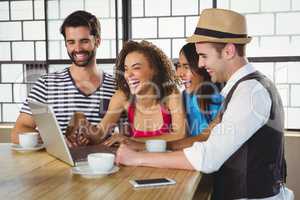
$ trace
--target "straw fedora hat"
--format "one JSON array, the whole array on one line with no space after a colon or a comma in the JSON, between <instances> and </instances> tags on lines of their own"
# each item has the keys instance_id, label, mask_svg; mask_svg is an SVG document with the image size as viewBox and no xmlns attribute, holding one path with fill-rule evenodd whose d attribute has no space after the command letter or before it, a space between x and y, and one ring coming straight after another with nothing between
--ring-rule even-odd
<instances>
[{"instance_id":1,"label":"straw fedora hat","mask_svg":"<svg viewBox=\"0 0 300 200\"><path fill-rule=\"evenodd\" d=\"M244 16L236 12L230 10L211 8L209 9L204 9L201 14L195 31L192 36L187 38L187 42L195 43L198 42L209 42L224 43L228 43L245 44L250 42L252 38L247 35L247 31L246 20Z\"/></svg>"}]
</instances>

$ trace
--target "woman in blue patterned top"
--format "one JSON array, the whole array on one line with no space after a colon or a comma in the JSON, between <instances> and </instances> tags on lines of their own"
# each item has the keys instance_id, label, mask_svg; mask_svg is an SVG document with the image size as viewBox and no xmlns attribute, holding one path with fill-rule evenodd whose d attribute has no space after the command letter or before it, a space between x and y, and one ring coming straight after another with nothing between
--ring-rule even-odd
<instances>
[{"instance_id":1,"label":"woman in blue patterned top","mask_svg":"<svg viewBox=\"0 0 300 200\"><path fill-rule=\"evenodd\" d=\"M198 63L199 57L196 51L195 44L193 43L188 43L183 46L179 53L179 62L175 64L177 74L180 78L185 88L183 92L183 97L185 105L186 114L189 127L189 136L195 136L201 134L203 130L207 128L209 123L215 118L220 108L222 101L222 97L219 93L219 87L210 81L210 76L207 71L203 68L198 68Z\"/></svg>"}]
</instances>

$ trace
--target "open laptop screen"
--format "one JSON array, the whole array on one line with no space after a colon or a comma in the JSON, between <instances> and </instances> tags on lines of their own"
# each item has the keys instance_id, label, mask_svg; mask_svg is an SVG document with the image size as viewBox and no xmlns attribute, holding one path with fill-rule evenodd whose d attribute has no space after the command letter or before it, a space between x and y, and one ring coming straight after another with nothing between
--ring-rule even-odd
<instances>
[{"instance_id":1,"label":"open laptop screen","mask_svg":"<svg viewBox=\"0 0 300 200\"><path fill-rule=\"evenodd\" d=\"M28 101L28 104L31 109L33 117L36 123L46 149L48 153L61 160L73 166L74 166L76 161L82 161L86 160L88 154L98 152L109 152L114 153L117 149L112 147L107 147L102 144L95 145L91 145L69 149L65 141L64 136L61 131L54 113L51 106L37 102L33 101Z\"/></svg>"}]
</instances>

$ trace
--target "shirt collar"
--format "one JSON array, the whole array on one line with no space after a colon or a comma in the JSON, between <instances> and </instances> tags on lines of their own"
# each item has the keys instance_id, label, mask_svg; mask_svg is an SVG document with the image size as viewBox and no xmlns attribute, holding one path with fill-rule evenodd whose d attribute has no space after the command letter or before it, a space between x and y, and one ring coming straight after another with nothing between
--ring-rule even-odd
<instances>
[{"instance_id":1,"label":"shirt collar","mask_svg":"<svg viewBox=\"0 0 300 200\"><path fill-rule=\"evenodd\" d=\"M239 69L235 72L234 73L227 82L224 88L222 89L221 94L224 98L226 97L228 93L237 81L239 81L239 80L247 75L256 71L254 67L249 63Z\"/></svg>"}]
</instances>

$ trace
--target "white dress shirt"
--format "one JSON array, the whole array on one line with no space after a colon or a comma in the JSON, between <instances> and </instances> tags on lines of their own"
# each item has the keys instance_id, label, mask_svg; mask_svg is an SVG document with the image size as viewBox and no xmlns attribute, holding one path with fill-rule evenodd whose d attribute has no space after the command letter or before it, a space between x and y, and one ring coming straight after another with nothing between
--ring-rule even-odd
<instances>
[{"instance_id":1,"label":"white dress shirt","mask_svg":"<svg viewBox=\"0 0 300 200\"><path fill-rule=\"evenodd\" d=\"M271 107L271 100L267 90L256 80L252 79L241 82L236 89L223 115L222 121L213 128L207 141L203 142L195 142L191 147L184 149L184 154L194 168L205 173L211 173L219 170L219 169L230 156L234 153L260 128L268 121ZM255 70L251 64L247 64L234 73L230 78L221 92L222 95L225 99L228 93L236 82L247 75L255 71ZM282 194L279 194L273 197L265 199L273 199Z\"/></svg>"}]
</instances>

